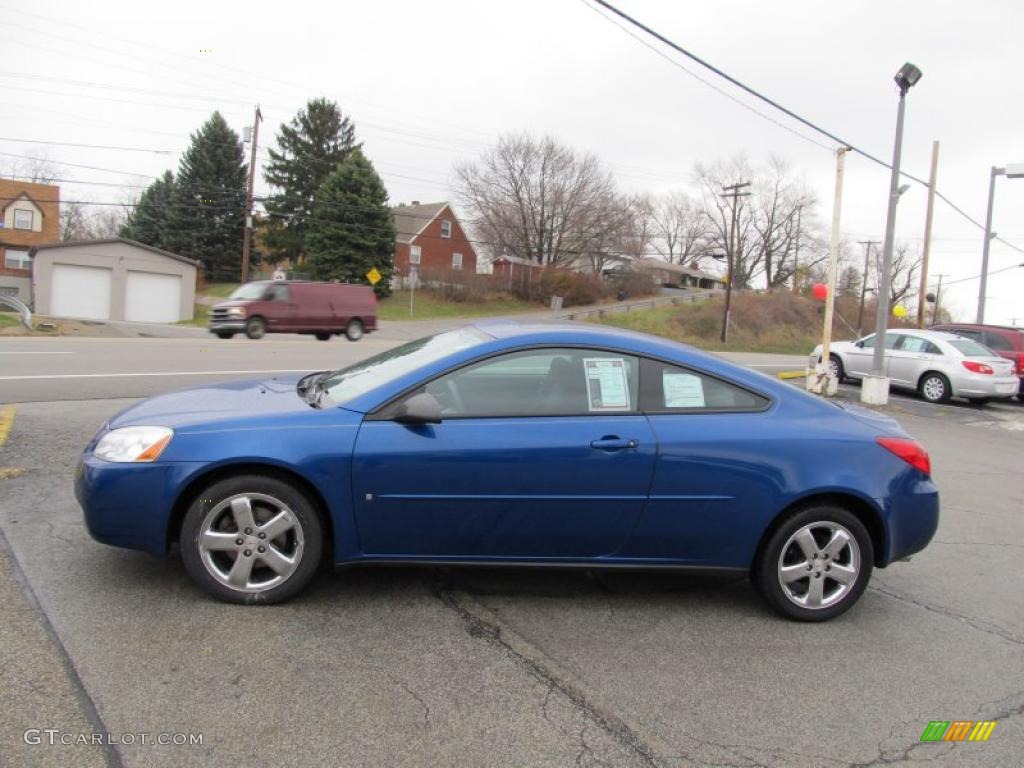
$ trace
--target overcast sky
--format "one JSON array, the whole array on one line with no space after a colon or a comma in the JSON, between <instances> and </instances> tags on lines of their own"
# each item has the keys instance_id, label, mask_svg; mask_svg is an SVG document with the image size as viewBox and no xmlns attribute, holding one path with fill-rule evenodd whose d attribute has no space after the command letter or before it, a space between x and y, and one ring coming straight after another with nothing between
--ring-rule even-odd
<instances>
[{"instance_id":1,"label":"overcast sky","mask_svg":"<svg viewBox=\"0 0 1024 768\"><path fill-rule=\"evenodd\" d=\"M217 108L238 132L251 122L253 104L262 105L261 146L311 97L328 96L350 115L394 202L451 199L452 163L475 156L502 132L521 129L552 135L576 148L594 152L609 164L625 189L658 193L689 185L693 164L744 153L757 164L773 153L785 157L819 194L822 219L830 219L834 184L834 154L772 123L687 74L595 12L585 0L312 2L270 3L186 2L164 3L40 0L30 4L1 0L4 53L0 75L0 153L42 152L52 160L114 171L62 166L62 179L139 185L176 163L192 132ZM1020 0L865 2L619 0L617 6L777 101L888 162L891 158L897 96L892 75L908 59L925 73L908 97L904 169L927 178L932 140L941 141L938 189L983 221L990 166L1024 161L1024 88L1020 41L1024 12ZM946 273L943 301L960 319L974 320L978 288L979 275L983 233L940 202L935 215L932 274ZM848 157L842 226L844 239L883 239L889 171L862 158ZM987 321L1024 323L1024 269L1012 269L989 279ZM1024 249L1024 180L998 179L993 230ZM896 237L921 244L927 190L916 185L900 201ZM64 200L115 201L123 198L124 188L63 182ZM668 54L722 90L803 134L811 133L674 54ZM996 242L992 247L991 271L1024 262L1024 255ZM113 150L27 144L10 139L114 145L147 151ZM256 193L267 192L261 176Z\"/></svg>"}]
</instances>

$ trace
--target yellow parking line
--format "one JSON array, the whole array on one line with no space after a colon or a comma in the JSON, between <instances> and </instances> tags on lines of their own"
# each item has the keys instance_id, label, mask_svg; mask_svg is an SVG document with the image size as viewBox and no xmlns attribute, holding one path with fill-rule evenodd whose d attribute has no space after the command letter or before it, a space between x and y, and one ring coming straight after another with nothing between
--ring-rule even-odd
<instances>
[{"instance_id":1,"label":"yellow parking line","mask_svg":"<svg viewBox=\"0 0 1024 768\"><path fill-rule=\"evenodd\" d=\"M784 380L787 379L804 378L807 374L806 370L802 370L800 371L784 371L777 373L777 377Z\"/></svg>"},{"instance_id":2,"label":"yellow parking line","mask_svg":"<svg viewBox=\"0 0 1024 768\"><path fill-rule=\"evenodd\" d=\"M3 446L10 432L13 423L15 412L15 405L0 406L0 447Z\"/></svg>"}]
</instances>

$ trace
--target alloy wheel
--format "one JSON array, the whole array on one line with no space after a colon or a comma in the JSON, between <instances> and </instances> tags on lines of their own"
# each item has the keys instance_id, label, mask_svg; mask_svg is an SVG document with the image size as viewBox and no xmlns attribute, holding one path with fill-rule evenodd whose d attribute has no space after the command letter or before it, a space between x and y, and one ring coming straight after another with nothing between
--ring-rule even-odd
<instances>
[{"instance_id":1,"label":"alloy wheel","mask_svg":"<svg viewBox=\"0 0 1024 768\"><path fill-rule=\"evenodd\" d=\"M930 376L923 382L922 391L926 399L930 401L935 402L942 400L945 394L945 383L939 376Z\"/></svg>"},{"instance_id":2,"label":"alloy wheel","mask_svg":"<svg viewBox=\"0 0 1024 768\"><path fill-rule=\"evenodd\" d=\"M844 526L832 521L821 521L805 525L792 534L782 548L777 567L778 580L787 599L799 607L810 609L822 609L835 605L847 595L857 581L861 568L860 549L853 534Z\"/></svg>"},{"instance_id":3,"label":"alloy wheel","mask_svg":"<svg viewBox=\"0 0 1024 768\"><path fill-rule=\"evenodd\" d=\"M228 588L247 593L257 593L277 587L295 572L303 556L304 538L301 523L292 510L281 500L267 494L247 493L230 496L212 507L202 521L197 541L202 562L210 576Z\"/></svg>"}]
</instances>

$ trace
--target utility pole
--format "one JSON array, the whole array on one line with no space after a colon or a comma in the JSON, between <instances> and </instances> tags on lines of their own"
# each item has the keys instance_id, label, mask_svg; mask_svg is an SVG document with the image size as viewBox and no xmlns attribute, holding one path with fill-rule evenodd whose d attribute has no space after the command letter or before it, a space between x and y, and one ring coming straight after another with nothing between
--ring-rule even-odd
<instances>
[{"instance_id":1,"label":"utility pole","mask_svg":"<svg viewBox=\"0 0 1024 768\"><path fill-rule=\"evenodd\" d=\"M924 298L927 288L927 280L935 195L939 146L939 141L935 140L933 144L925 228L922 259L917 322L919 328L925 328L925 316L926 302Z\"/></svg>"},{"instance_id":2,"label":"utility pole","mask_svg":"<svg viewBox=\"0 0 1024 768\"><path fill-rule=\"evenodd\" d=\"M865 257L864 268L862 278L862 285L857 326L859 335L863 335L863 320L867 285L870 266L871 245L879 245L881 241L868 241L859 241L860 244L865 246Z\"/></svg>"},{"instance_id":3,"label":"utility pole","mask_svg":"<svg viewBox=\"0 0 1024 768\"><path fill-rule=\"evenodd\" d=\"M793 285L793 293L798 294L800 289L799 278L799 253L801 230L801 217L803 204L797 205L797 219L794 252Z\"/></svg>"},{"instance_id":4,"label":"utility pole","mask_svg":"<svg viewBox=\"0 0 1024 768\"><path fill-rule=\"evenodd\" d=\"M749 196L750 192L742 192L738 190L751 186L750 181L723 187L723 197L731 199L730 211L731 215L727 252L727 272L725 304L721 334L721 340L723 344L727 342L730 313L734 266L735 262L735 250L738 244L738 233L736 232L738 225L739 198Z\"/></svg>"},{"instance_id":5,"label":"utility pole","mask_svg":"<svg viewBox=\"0 0 1024 768\"><path fill-rule=\"evenodd\" d=\"M938 322L941 296L942 280L945 275L940 273L938 276L938 284L935 296L933 311L932 323L933 325Z\"/></svg>"},{"instance_id":6,"label":"utility pole","mask_svg":"<svg viewBox=\"0 0 1024 768\"><path fill-rule=\"evenodd\" d=\"M252 127L251 144L251 156L247 186L246 215L245 226L243 236L243 243L241 273L241 283L247 283L249 276L251 247L253 234L253 207L254 187L257 152L258 126L262 119L259 104L255 109L254 122Z\"/></svg>"}]
</instances>

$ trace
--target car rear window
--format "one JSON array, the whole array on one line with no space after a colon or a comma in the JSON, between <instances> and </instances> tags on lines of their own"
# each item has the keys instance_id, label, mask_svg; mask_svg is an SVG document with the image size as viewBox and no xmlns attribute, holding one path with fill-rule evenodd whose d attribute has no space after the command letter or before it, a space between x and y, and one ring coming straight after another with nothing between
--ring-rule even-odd
<instances>
[{"instance_id":1,"label":"car rear window","mask_svg":"<svg viewBox=\"0 0 1024 768\"><path fill-rule=\"evenodd\" d=\"M384 352L347 368L337 371L324 381L324 387L331 400L338 404L343 404L389 381L431 364L457 351L483 343L491 337L476 328L466 327L423 338Z\"/></svg>"},{"instance_id":2,"label":"car rear window","mask_svg":"<svg viewBox=\"0 0 1024 768\"><path fill-rule=\"evenodd\" d=\"M956 339L949 341L949 344L967 357L999 357L996 353L979 343L968 339Z\"/></svg>"}]
</instances>

